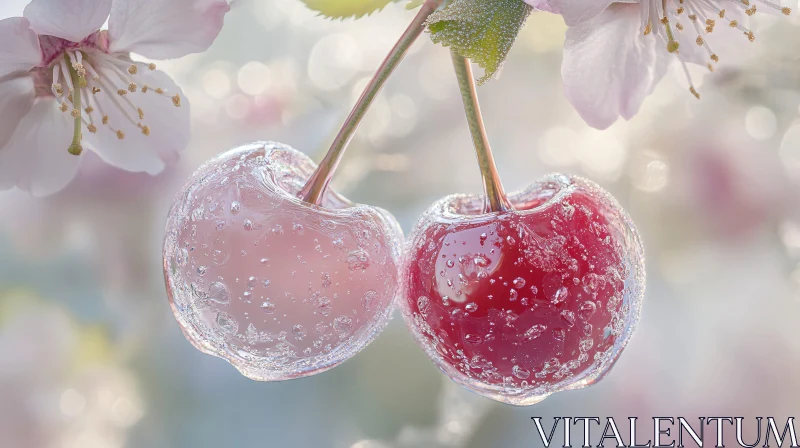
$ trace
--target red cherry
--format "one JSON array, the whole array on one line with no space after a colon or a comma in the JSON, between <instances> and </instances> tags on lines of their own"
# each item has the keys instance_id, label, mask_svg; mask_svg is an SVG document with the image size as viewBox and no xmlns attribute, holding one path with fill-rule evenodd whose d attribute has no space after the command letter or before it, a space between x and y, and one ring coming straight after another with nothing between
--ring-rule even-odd
<instances>
[{"instance_id":1,"label":"red cherry","mask_svg":"<svg viewBox=\"0 0 800 448\"><path fill-rule=\"evenodd\" d=\"M639 318L645 283L642 245L630 218L607 192L587 180L555 174L523 191L508 197L515 210L483 214L483 199L458 194L440 200L423 217L412 234L403 280L405 300L401 303L407 323L434 362L455 381L478 393L503 402L518 405L534 404L555 391L587 387L606 374L624 348Z\"/></svg>"}]
</instances>

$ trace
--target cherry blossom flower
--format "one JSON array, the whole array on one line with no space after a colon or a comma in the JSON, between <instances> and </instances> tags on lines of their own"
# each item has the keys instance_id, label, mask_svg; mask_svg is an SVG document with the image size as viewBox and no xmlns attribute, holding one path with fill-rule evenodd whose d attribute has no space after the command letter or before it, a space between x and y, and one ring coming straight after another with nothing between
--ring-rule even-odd
<instances>
[{"instance_id":1,"label":"cherry blossom flower","mask_svg":"<svg viewBox=\"0 0 800 448\"><path fill-rule=\"evenodd\" d=\"M0 20L0 144L0 189L19 188L38 196L51 194L64 188L74 176L80 162L80 154L86 149L94 151L108 164L132 172L160 173L188 145L190 134L189 107L181 89L152 63L135 62L130 55L135 53L151 60L171 59L206 50L218 35L230 6L226 0L31 0L22 16ZM100 30L107 20L108 30Z\"/></svg>"},{"instance_id":2,"label":"cherry blossom flower","mask_svg":"<svg viewBox=\"0 0 800 448\"><path fill-rule=\"evenodd\" d=\"M663 77L672 61L680 63L688 81L690 91L696 98L700 96L692 81L687 64L700 64L713 71L719 59L712 46L715 41L725 39L755 40L755 34L746 24L748 17L766 12L774 14L790 15L791 9L778 4L779 0L629 0L618 2L611 0L524 0L537 9L561 14L569 28L566 35L562 73L566 96L587 123L599 129L607 128L621 117L629 120L638 112L642 103Z\"/></svg>"}]
</instances>

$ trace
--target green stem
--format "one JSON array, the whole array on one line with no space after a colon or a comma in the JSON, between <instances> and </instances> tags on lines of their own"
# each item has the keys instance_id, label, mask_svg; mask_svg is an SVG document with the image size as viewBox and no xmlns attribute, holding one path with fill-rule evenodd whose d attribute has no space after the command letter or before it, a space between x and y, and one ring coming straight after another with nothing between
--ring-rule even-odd
<instances>
[{"instance_id":1,"label":"green stem","mask_svg":"<svg viewBox=\"0 0 800 448\"><path fill-rule=\"evenodd\" d=\"M355 132L376 97L388 79L406 55L412 45L425 29L425 24L428 18L441 4L443 0L427 0L402 36L378 69L347 119L322 162L301 191L298 196L308 203L320 205L322 198L343 155Z\"/></svg>"},{"instance_id":2,"label":"green stem","mask_svg":"<svg viewBox=\"0 0 800 448\"><path fill-rule=\"evenodd\" d=\"M496 166L483 121L478 99L475 80L469 60L451 51L452 58L463 101L466 115L483 179L486 202L485 212L500 212L514 210L504 191Z\"/></svg>"}]
</instances>

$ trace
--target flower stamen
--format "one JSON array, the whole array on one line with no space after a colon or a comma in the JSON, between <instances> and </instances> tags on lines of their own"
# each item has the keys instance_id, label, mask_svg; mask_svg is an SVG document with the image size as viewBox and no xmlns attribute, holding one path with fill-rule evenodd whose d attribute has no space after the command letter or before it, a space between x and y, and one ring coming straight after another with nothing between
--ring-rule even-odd
<instances>
[{"instance_id":1,"label":"flower stamen","mask_svg":"<svg viewBox=\"0 0 800 448\"><path fill-rule=\"evenodd\" d=\"M72 114L74 121L73 139L68 149L68 152L73 155L79 156L83 152L83 148L81 144L82 136L82 119L80 111L81 107L81 89L76 89L72 95L74 108ZM66 73L70 73L68 79L72 78L72 84L78 84L79 74L74 68L70 68ZM69 57L65 55L65 61L69 61Z\"/></svg>"}]
</instances>

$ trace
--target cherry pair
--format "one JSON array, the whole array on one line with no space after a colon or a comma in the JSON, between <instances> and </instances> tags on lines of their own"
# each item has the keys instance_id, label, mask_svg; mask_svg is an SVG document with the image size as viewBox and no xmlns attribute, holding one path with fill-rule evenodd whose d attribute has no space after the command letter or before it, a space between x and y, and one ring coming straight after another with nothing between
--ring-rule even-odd
<instances>
[{"instance_id":1,"label":"cherry pair","mask_svg":"<svg viewBox=\"0 0 800 448\"><path fill-rule=\"evenodd\" d=\"M319 167L303 154L279 143L256 143L226 152L199 168L178 196L169 216L164 247L164 269L171 306L184 334L198 350L227 360L247 377L267 382L309 376L340 365L373 341L389 321L396 299L411 331L436 365L456 382L487 397L515 405L534 404L555 391L589 386L608 372L626 344L640 315L644 283L643 249L630 218L610 195L588 180L554 174L517 193L506 195L501 185L481 119L474 82L468 61L454 54L453 58L484 182L484 197L456 195L441 199L424 214L403 249L403 234L393 216L382 209L351 203L328 187L332 174L368 106L421 31L435 4L427 2L376 74Z\"/></svg>"}]
</instances>

